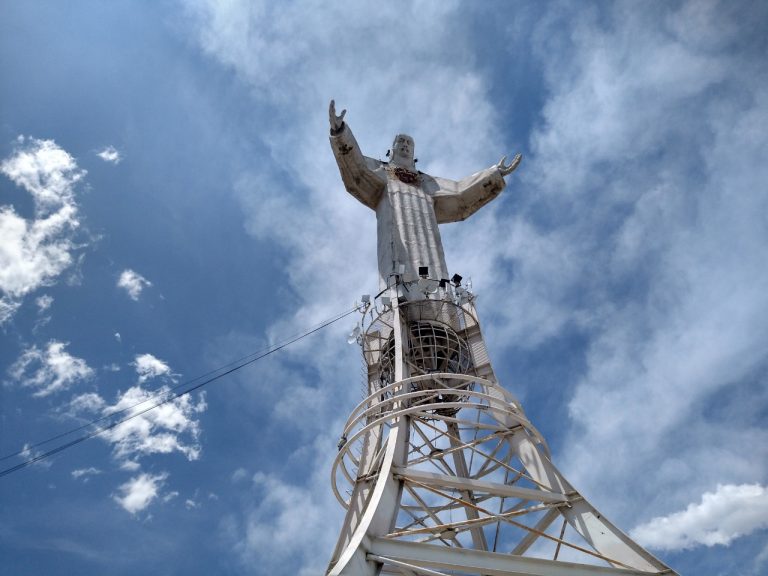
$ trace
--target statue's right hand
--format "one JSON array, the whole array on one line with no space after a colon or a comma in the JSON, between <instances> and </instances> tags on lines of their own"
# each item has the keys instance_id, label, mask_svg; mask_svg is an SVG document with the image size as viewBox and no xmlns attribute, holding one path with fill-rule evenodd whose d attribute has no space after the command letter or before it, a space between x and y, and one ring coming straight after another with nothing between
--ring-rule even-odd
<instances>
[{"instance_id":1,"label":"statue's right hand","mask_svg":"<svg viewBox=\"0 0 768 576\"><path fill-rule=\"evenodd\" d=\"M335 106L335 101L332 99L329 106L329 119L330 125L332 132L336 133L341 130L344 122L344 117L346 113L346 109L342 110L341 114L337 116Z\"/></svg>"}]
</instances>

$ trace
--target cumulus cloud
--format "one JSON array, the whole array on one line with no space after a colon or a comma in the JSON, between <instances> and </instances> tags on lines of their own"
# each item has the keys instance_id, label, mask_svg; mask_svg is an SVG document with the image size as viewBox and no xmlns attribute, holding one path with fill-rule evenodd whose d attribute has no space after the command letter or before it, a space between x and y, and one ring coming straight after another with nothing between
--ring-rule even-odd
<instances>
[{"instance_id":1,"label":"cumulus cloud","mask_svg":"<svg viewBox=\"0 0 768 576\"><path fill-rule=\"evenodd\" d=\"M0 206L0 316L0 322L10 319L24 296L40 287L53 284L63 271L73 264L75 251L80 247L75 241L75 234L81 223L75 198L75 186L87 173L78 167L74 158L53 141L19 137L14 153L0 163L0 172L29 193L34 200L34 217L28 218L18 214L14 206Z\"/></svg>"},{"instance_id":2,"label":"cumulus cloud","mask_svg":"<svg viewBox=\"0 0 768 576\"><path fill-rule=\"evenodd\" d=\"M138 300L144 288L151 287L152 283L138 273L130 269L126 269L121 274L117 282L117 286L124 289L126 291L130 298L136 301Z\"/></svg>"},{"instance_id":3,"label":"cumulus cloud","mask_svg":"<svg viewBox=\"0 0 768 576\"><path fill-rule=\"evenodd\" d=\"M97 393L90 392L82 394L76 396L70 401L69 406L71 413L76 414L80 412L94 412L102 410L105 405L103 398Z\"/></svg>"},{"instance_id":4,"label":"cumulus cloud","mask_svg":"<svg viewBox=\"0 0 768 576\"><path fill-rule=\"evenodd\" d=\"M94 372L83 359L73 356L66 351L68 343L55 340L51 340L43 350L34 345L24 350L20 356L9 369L9 374L13 380L25 387L32 388L34 397L43 397L70 388L73 384L93 377Z\"/></svg>"},{"instance_id":5,"label":"cumulus cloud","mask_svg":"<svg viewBox=\"0 0 768 576\"><path fill-rule=\"evenodd\" d=\"M135 357L133 364L139 377L139 385L145 382L149 379L163 376L168 377L173 376L169 365L151 354L145 353Z\"/></svg>"},{"instance_id":6,"label":"cumulus cloud","mask_svg":"<svg viewBox=\"0 0 768 576\"><path fill-rule=\"evenodd\" d=\"M74 201L74 185L85 176L86 172L80 169L72 156L60 147L52 140L41 140L34 138L18 137L17 148L13 155L0 163L0 171L18 185L26 190L34 197L36 214L41 216L55 212Z\"/></svg>"},{"instance_id":7,"label":"cumulus cloud","mask_svg":"<svg viewBox=\"0 0 768 576\"><path fill-rule=\"evenodd\" d=\"M98 436L113 445L114 455L127 470L138 469L138 460L146 455L180 452L189 460L195 460L199 457L201 450L199 439L201 429L197 415L205 411L207 407L204 394L200 395L195 403L189 395L177 398L151 410L141 413L162 398L168 397L172 394L169 388L165 387L156 392L145 390L139 386L135 386L119 394L114 404L107 404L102 397L94 393L83 394L75 398L70 404L72 413L94 413L104 417L114 416L119 419L134 415L134 417Z\"/></svg>"},{"instance_id":8,"label":"cumulus cloud","mask_svg":"<svg viewBox=\"0 0 768 576\"><path fill-rule=\"evenodd\" d=\"M201 447L199 443L200 425L195 416L205 411L207 407L203 393L195 403L189 395L178 398L132 419L118 426L104 436L114 443L117 457L122 458L155 453L169 453L175 451L182 452L190 461L199 458ZM137 387L133 387L126 391L113 406L105 409L105 415L148 401L152 393Z\"/></svg>"},{"instance_id":9,"label":"cumulus cloud","mask_svg":"<svg viewBox=\"0 0 768 576\"><path fill-rule=\"evenodd\" d=\"M740 485L718 485L715 491L704 493L700 503L692 503L685 510L665 516L655 518L631 530L630 535L643 545L658 549L677 550L700 546L729 545L733 540L768 526L768 488L758 484L744 484Z\"/></svg>"},{"instance_id":10,"label":"cumulus cloud","mask_svg":"<svg viewBox=\"0 0 768 576\"><path fill-rule=\"evenodd\" d=\"M99 157L106 162L116 165L119 164L122 159L120 152L113 146L109 145L104 148L96 153L98 157Z\"/></svg>"},{"instance_id":11,"label":"cumulus cloud","mask_svg":"<svg viewBox=\"0 0 768 576\"><path fill-rule=\"evenodd\" d=\"M113 497L116 502L124 509L133 515L146 509L157 497L161 489L168 477L168 473L163 473L155 475L144 473L132 478L127 482L121 485L119 488L121 494Z\"/></svg>"}]
</instances>

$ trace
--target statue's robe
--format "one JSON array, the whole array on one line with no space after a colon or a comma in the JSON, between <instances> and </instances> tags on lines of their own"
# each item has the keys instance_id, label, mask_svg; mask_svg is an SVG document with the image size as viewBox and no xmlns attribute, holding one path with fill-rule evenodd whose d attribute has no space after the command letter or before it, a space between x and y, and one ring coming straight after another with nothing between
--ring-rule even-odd
<instances>
[{"instance_id":1,"label":"statue's robe","mask_svg":"<svg viewBox=\"0 0 768 576\"><path fill-rule=\"evenodd\" d=\"M351 195L376 212L378 265L381 290L391 284L400 264L405 266L404 281L417 280L419 267L428 266L429 278L438 280L449 278L438 224L464 220L498 195L506 184L498 167L494 166L459 181L436 177L364 156L349 127L344 123L339 131L331 134L330 141L345 187ZM408 300L419 297L414 292Z\"/></svg>"}]
</instances>

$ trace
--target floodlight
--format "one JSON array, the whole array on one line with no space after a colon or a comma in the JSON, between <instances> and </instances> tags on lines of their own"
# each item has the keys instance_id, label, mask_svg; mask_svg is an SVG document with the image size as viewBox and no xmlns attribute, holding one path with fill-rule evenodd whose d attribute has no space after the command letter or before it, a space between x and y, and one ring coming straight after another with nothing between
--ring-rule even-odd
<instances>
[{"instance_id":1,"label":"floodlight","mask_svg":"<svg viewBox=\"0 0 768 576\"><path fill-rule=\"evenodd\" d=\"M368 304L370 301L370 295L366 294L365 294L361 297L363 305L364 304Z\"/></svg>"},{"instance_id":2,"label":"floodlight","mask_svg":"<svg viewBox=\"0 0 768 576\"><path fill-rule=\"evenodd\" d=\"M389 307L391 304L391 298L387 296L382 296L380 300L381 300L381 304L386 307Z\"/></svg>"},{"instance_id":3,"label":"floodlight","mask_svg":"<svg viewBox=\"0 0 768 576\"><path fill-rule=\"evenodd\" d=\"M444 278L439 280L439 287L443 289L444 289L447 287L449 280Z\"/></svg>"},{"instance_id":4,"label":"floodlight","mask_svg":"<svg viewBox=\"0 0 768 576\"><path fill-rule=\"evenodd\" d=\"M458 286L461 284L462 278L463 277L458 274L454 274L451 279L452 283L456 286Z\"/></svg>"},{"instance_id":5,"label":"floodlight","mask_svg":"<svg viewBox=\"0 0 768 576\"><path fill-rule=\"evenodd\" d=\"M348 344L353 344L359 341L361 334L361 329L359 325L356 325L353 329L348 336L347 341Z\"/></svg>"},{"instance_id":6,"label":"floodlight","mask_svg":"<svg viewBox=\"0 0 768 576\"><path fill-rule=\"evenodd\" d=\"M429 276L429 270L428 266L419 266L418 271L418 275L423 278L425 278Z\"/></svg>"}]
</instances>

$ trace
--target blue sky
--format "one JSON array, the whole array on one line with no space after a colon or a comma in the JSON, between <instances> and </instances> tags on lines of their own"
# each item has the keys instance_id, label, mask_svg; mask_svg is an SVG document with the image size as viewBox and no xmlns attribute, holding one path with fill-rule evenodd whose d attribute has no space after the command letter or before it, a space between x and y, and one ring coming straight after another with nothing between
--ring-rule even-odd
<instances>
[{"instance_id":1,"label":"blue sky","mask_svg":"<svg viewBox=\"0 0 768 576\"><path fill-rule=\"evenodd\" d=\"M495 2L349 3L169 1L157 2L0 2L0 445L3 456L285 339L347 309L376 286L375 216L345 193L328 144L327 105L334 97L368 156L383 157L398 131L414 135L421 170L458 179L519 151L525 158L500 198L467 221L442 228L449 270L471 277L496 372L549 441L557 466L603 513L683 574L758 575L768 570L768 193L768 68L768 9L761 2ZM343 517L330 489L330 465L346 415L360 398L360 355L345 339L355 320L348 319L112 433L0 479L0 555L6 574L321 573Z\"/></svg>"}]
</instances>

